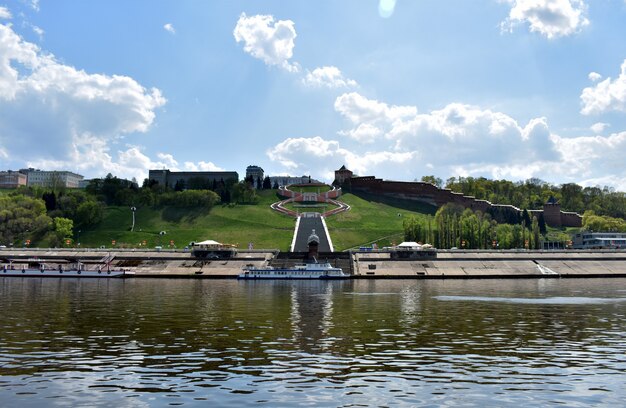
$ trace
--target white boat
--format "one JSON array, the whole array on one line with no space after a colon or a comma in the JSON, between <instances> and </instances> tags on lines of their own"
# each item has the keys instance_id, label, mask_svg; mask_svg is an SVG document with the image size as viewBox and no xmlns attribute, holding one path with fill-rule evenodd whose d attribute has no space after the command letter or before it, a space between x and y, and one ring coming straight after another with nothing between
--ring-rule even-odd
<instances>
[{"instance_id":1,"label":"white boat","mask_svg":"<svg viewBox=\"0 0 626 408\"><path fill-rule=\"evenodd\" d=\"M238 275L238 279L345 279L350 278L350 275L343 272L342 268L333 267L328 263L316 263L301 264L288 268L280 268L266 267L262 268L248 267L244 267L242 273Z\"/></svg>"},{"instance_id":2,"label":"white boat","mask_svg":"<svg viewBox=\"0 0 626 408\"><path fill-rule=\"evenodd\" d=\"M0 270L0 277L4 276L9 277L69 277L92 278L117 278L130 277L134 276L134 272L127 271L122 269L113 269L108 266L99 266L98 268L91 270L86 269L84 264L80 263L68 268L61 265L57 268L48 268L45 264L41 264L36 268L28 267L25 265L4 264Z\"/></svg>"}]
</instances>

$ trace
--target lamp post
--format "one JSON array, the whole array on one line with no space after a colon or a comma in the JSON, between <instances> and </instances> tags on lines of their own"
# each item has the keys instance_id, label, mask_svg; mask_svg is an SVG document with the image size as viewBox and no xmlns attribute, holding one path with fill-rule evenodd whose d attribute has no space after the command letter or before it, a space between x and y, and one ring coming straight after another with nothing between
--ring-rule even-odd
<instances>
[{"instance_id":1,"label":"lamp post","mask_svg":"<svg viewBox=\"0 0 626 408\"><path fill-rule=\"evenodd\" d=\"M166 236L166 231L160 231L159 234L159 245L161 248L162 244L162 238L165 234Z\"/></svg>"},{"instance_id":2,"label":"lamp post","mask_svg":"<svg viewBox=\"0 0 626 408\"><path fill-rule=\"evenodd\" d=\"M77 241L77 247L80 247L80 233L83 231L79 230L77 232L77 238L76 243Z\"/></svg>"},{"instance_id":3,"label":"lamp post","mask_svg":"<svg viewBox=\"0 0 626 408\"><path fill-rule=\"evenodd\" d=\"M135 231L134 230L135 224L135 213L137 209L135 206L130 207L130 208L132 212L132 219L131 232Z\"/></svg>"}]
</instances>

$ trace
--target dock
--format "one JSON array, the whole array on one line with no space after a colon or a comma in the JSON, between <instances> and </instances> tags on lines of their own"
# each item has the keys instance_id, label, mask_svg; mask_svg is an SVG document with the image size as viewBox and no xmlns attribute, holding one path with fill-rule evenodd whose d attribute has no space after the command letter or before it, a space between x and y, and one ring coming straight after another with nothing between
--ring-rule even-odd
<instances>
[{"instance_id":1,"label":"dock","mask_svg":"<svg viewBox=\"0 0 626 408\"><path fill-rule=\"evenodd\" d=\"M594 251L572 250L542 251L510 250L493 251L487 250L438 250L434 256L422 256L418 253L412 257L396 257L393 251L374 251L320 252L319 258L339 267L356 278L452 279L493 278L565 278L588 277L626 277L626 250L600 250ZM228 259L202 259L194 257L190 252L179 251L70 249L8 249L0 249L0 263L11 262L16 265L34 260L55 264L62 264L79 261L86 264L101 264L103 259L111 259L111 267L124 268L133 272L137 278L235 278L245 266L264 267L270 265L285 265L303 260L304 253L281 252L277 250L241 250Z\"/></svg>"}]
</instances>

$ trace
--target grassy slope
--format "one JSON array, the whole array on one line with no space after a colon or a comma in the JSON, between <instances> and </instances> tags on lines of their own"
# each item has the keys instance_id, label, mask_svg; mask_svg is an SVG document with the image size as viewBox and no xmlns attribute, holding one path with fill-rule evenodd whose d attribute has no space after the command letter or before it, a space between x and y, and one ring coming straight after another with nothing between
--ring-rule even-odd
<instances>
[{"instance_id":1,"label":"grassy slope","mask_svg":"<svg viewBox=\"0 0 626 408\"><path fill-rule=\"evenodd\" d=\"M190 210L168 207L163 209L145 208L138 208L135 231L130 233L131 211L126 207L107 207L104 221L94 229L81 231L80 240L83 247L111 246L111 240L116 240L116 244L135 247L145 239L149 249L161 243L165 249L172 239L178 248L184 247L191 241L213 239L223 243L239 244L239 248L247 248L248 242L253 242L255 248L277 248L285 251L289 249L295 225L294 219L272 211L268 206L278 200L274 191L260 191L260 201L258 205L217 206L208 213L203 210L194 209ZM427 216L417 211L424 211L420 206L411 211L404 203L381 203L368 201L351 194L346 194L341 199L352 206L352 211L329 217L327 223L336 250L341 250L378 241L379 246L385 246L394 241L398 243L402 241L402 222L409 215ZM167 231L160 242L159 231Z\"/></svg>"},{"instance_id":2,"label":"grassy slope","mask_svg":"<svg viewBox=\"0 0 626 408\"><path fill-rule=\"evenodd\" d=\"M81 232L82 247L92 246L111 245L111 240L115 239L117 245L136 246L145 239L149 248L159 245L159 231L167 231L161 242L165 248L172 239L177 247L183 247L191 241L213 239L223 243L239 244L240 248L247 248L248 242L253 242L256 248L276 248L287 250L291 242L295 220L272 211L268 206L277 200L275 191L261 191L258 205L220 206L215 207L209 212L197 209L188 210L168 207L163 209L141 208L137 210L135 232L128 231L132 222L130 209L123 207L109 207L106 211L104 221L93 230Z\"/></svg>"},{"instance_id":3,"label":"grassy slope","mask_svg":"<svg viewBox=\"0 0 626 408\"><path fill-rule=\"evenodd\" d=\"M345 194L340 199L353 208L349 211L327 218L326 222L334 245L337 250L343 250L368 244L375 241L380 247L389 245L393 242L400 243L403 239L403 220L407 217L413 215L417 217L429 217L420 211L424 211L423 205L415 203L415 210L409 210L405 199L398 203L388 202L384 203L368 201L352 194Z\"/></svg>"}]
</instances>

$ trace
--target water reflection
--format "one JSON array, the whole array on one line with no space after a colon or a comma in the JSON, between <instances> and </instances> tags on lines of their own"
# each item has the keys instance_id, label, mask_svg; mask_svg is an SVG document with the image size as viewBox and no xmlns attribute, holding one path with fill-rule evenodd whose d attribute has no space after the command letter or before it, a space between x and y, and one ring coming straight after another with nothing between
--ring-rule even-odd
<instances>
[{"instance_id":1,"label":"water reflection","mask_svg":"<svg viewBox=\"0 0 626 408\"><path fill-rule=\"evenodd\" d=\"M626 280L399 281L385 280L327 282L244 282L230 281L29 279L4 278L0 279L0 306L4 312L0 325L0 399L14 405L163 406L180 404L190 406L208 402L220 406L260 403L270 406L415 405L501 405L515 403L538 406L560 403L569 406L596 404L617 405L626 397L622 382L626 364Z\"/></svg>"}]
</instances>

